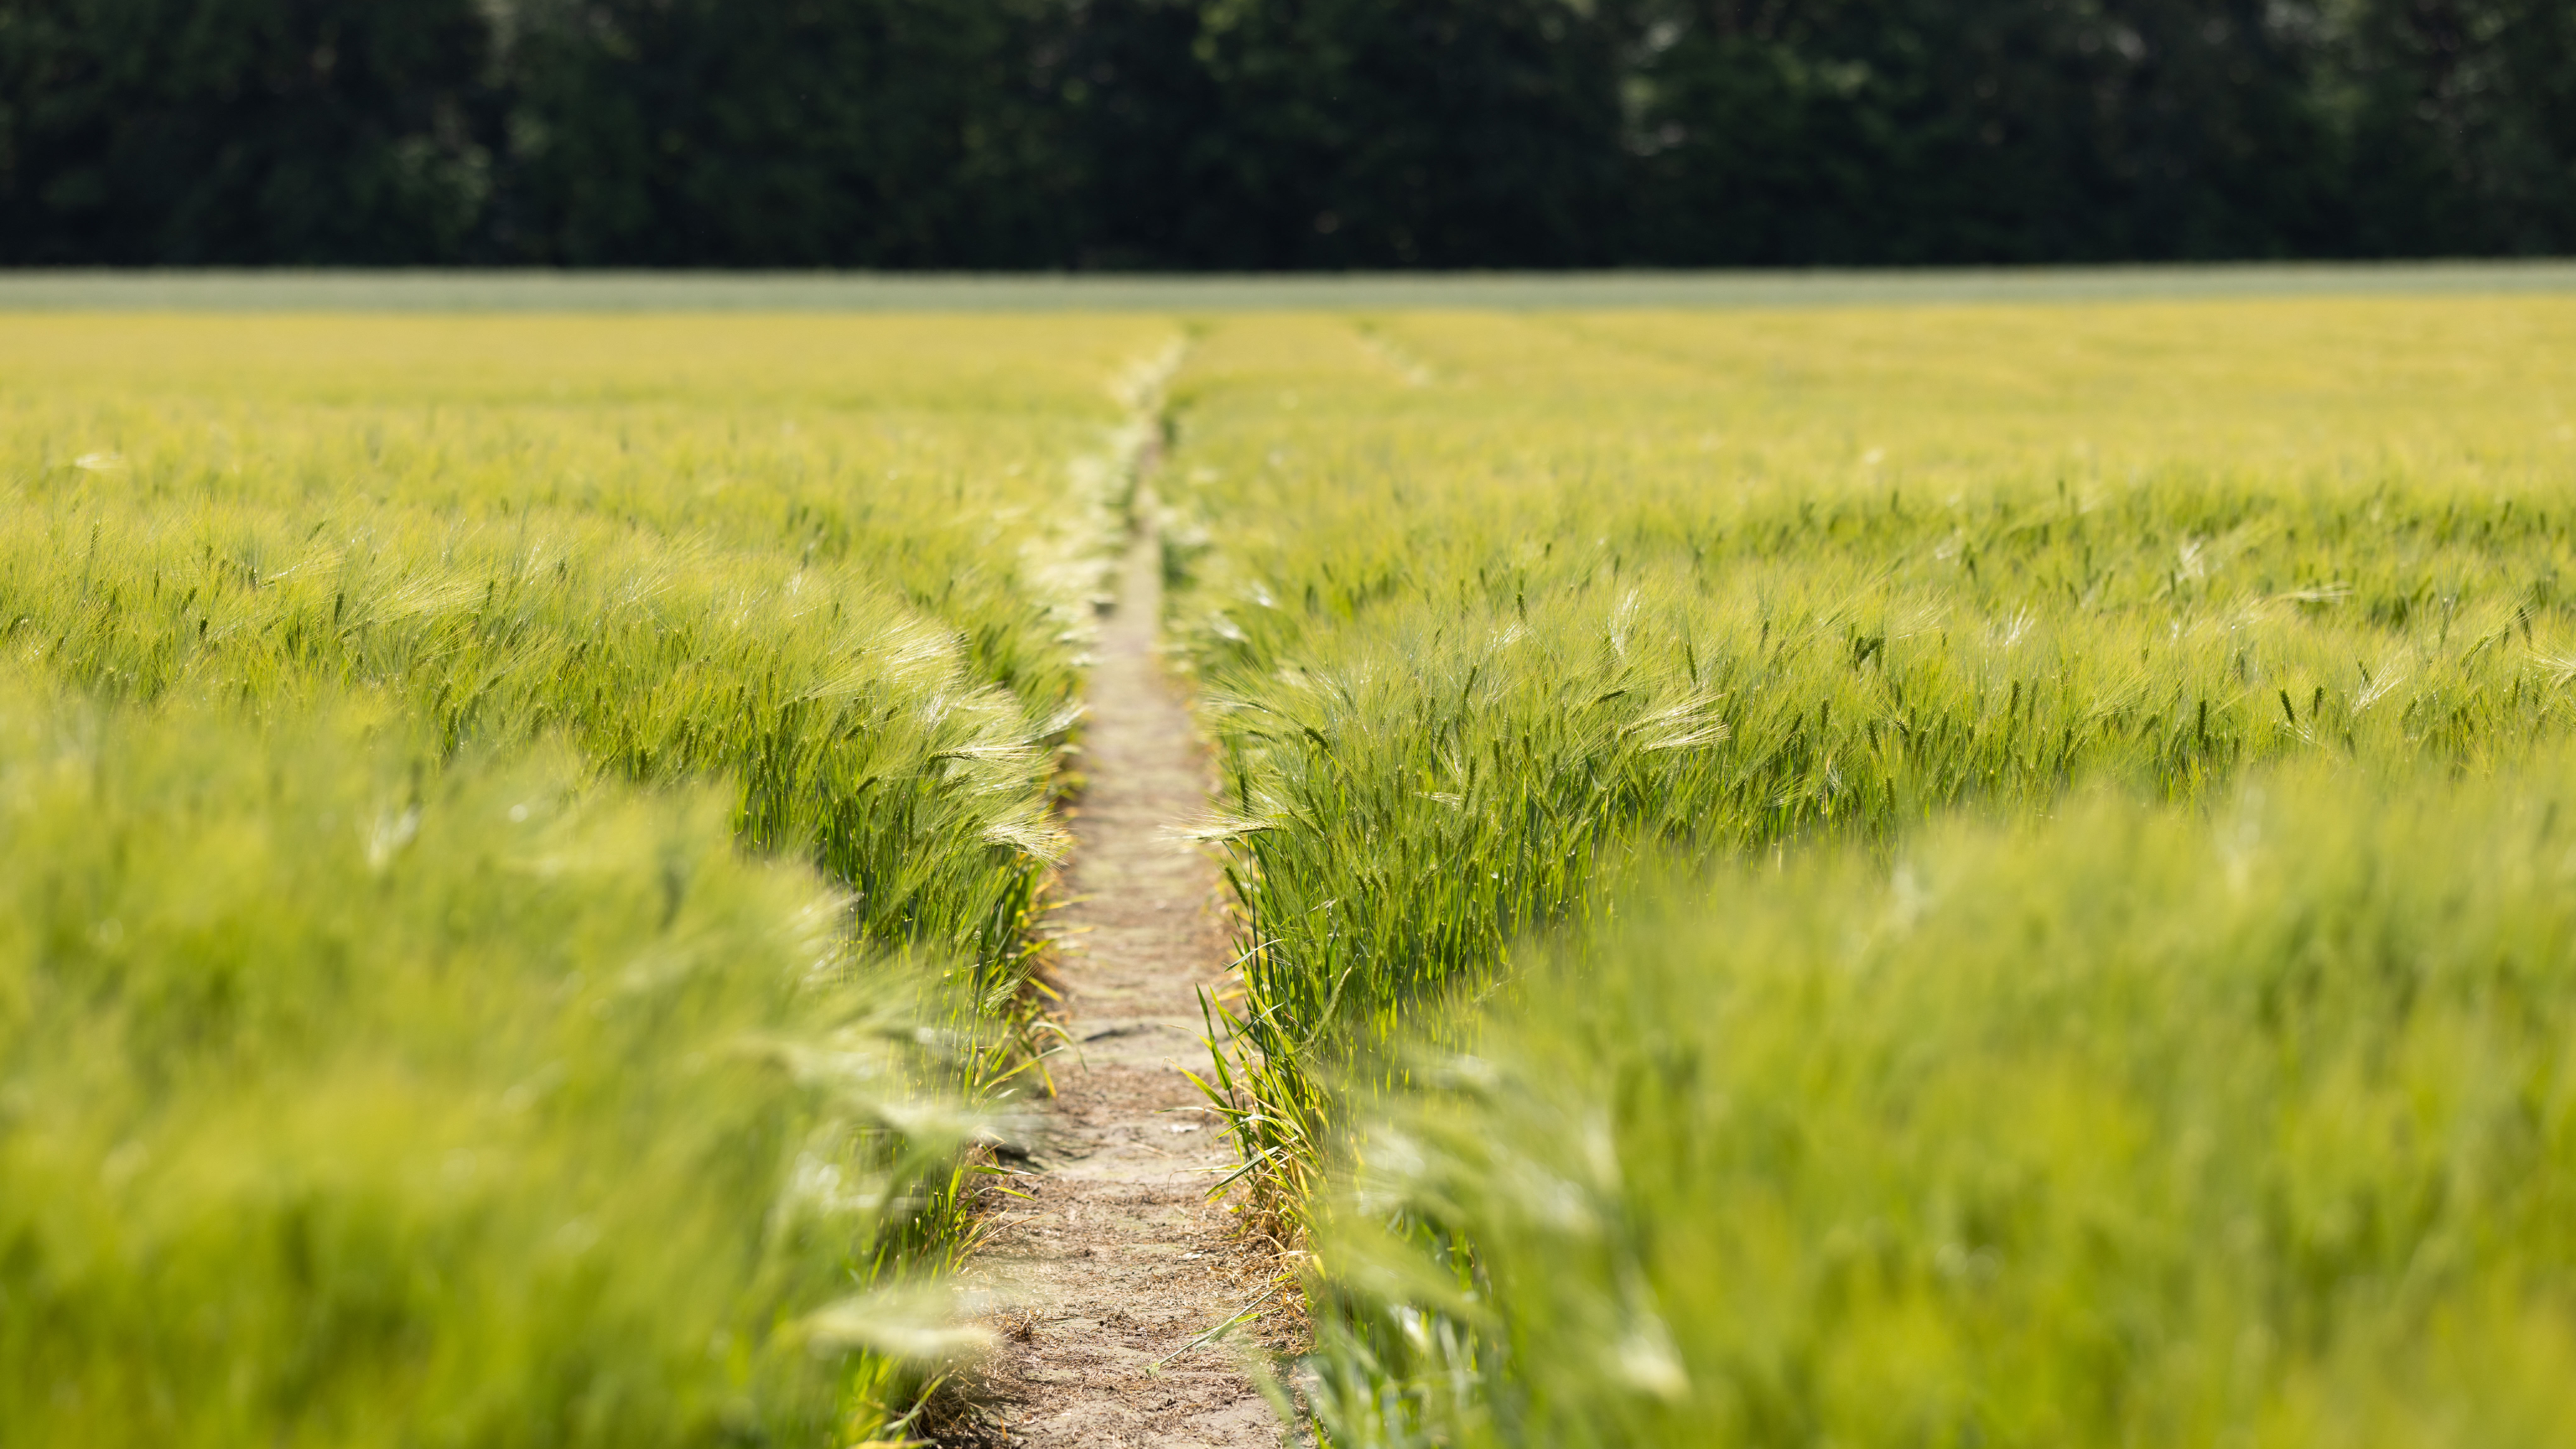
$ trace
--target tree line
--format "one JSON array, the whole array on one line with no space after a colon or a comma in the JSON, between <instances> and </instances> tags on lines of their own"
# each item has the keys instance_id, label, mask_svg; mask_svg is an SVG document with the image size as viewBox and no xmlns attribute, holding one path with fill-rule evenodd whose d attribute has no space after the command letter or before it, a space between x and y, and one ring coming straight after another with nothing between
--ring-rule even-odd
<instances>
[{"instance_id":1,"label":"tree line","mask_svg":"<svg viewBox=\"0 0 2576 1449\"><path fill-rule=\"evenodd\" d=\"M18 264L456 264L1239 269L1949 263L2543 253L2576 250L2576 4L2568 0L0 0L0 261Z\"/></svg>"}]
</instances>

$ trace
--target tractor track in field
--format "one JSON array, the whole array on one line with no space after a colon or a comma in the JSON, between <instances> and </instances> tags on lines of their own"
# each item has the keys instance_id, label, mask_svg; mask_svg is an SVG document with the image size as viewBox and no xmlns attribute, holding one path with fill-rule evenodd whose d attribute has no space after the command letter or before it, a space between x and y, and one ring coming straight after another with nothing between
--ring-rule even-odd
<instances>
[{"instance_id":1,"label":"tractor track in field","mask_svg":"<svg viewBox=\"0 0 2576 1449\"><path fill-rule=\"evenodd\" d=\"M1243 1367L1243 1351L1291 1349L1301 1332L1291 1290L1275 1293L1276 1259L1236 1231L1231 1202L1209 1200L1209 1191L1238 1161L1185 1069L1205 1058L1198 991L1222 980L1230 963L1223 877L1207 853L1174 830L1208 813L1209 758L1157 653L1161 569L1152 498L1140 483L1139 530L1122 565L1117 603L1098 640L1081 764L1088 781L1068 820L1076 843L1066 879L1069 899L1045 927L1057 946L1057 1019L1079 1048L1051 1058L1056 1093L1028 1143L1033 1174L1011 1180L1027 1198L1001 1198L970 1280L1007 1307L986 1317L998 1343L966 1387L973 1410L946 1440L956 1445L1137 1446L1141 1449L1272 1449L1283 1442L1283 1427Z\"/></svg>"}]
</instances>

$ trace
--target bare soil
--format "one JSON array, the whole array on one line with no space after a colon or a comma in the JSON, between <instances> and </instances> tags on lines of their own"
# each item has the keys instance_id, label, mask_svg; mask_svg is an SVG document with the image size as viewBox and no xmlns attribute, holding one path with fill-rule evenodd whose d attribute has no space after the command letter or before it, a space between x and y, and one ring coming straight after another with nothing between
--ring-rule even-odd
<instances>
[{"instance_id":1,"label":"bare soil","mask_svg":"<svg viewBox=\"0 0 2576 1449\"><path fill-rule=\"evenodd\" d=\"M1015 1181L1029 1199L1000 1198L974 1278L1006 1306L987 1317L1001 1344L966 1387L973 1408L950 1442L1044 1446L1150 1446L1154 1449L1274 1449L1284 1429L1243 1368L1245 1354L1294 1347L1293 1287L1224 1334L1191 1348L1192 1341L1243 1313L1275 1282L1276 1261L1236 1229L1238 1203L1208 1193L1238 1162L1185 1070L1206 1062L1198 991L1221 985L1230 961L1222 874L1206 852L1174 831L1208 812L1208 755L1157 656L1160 551L1150 532L1131 548L1091 678L1082 764L1088 783L1069 821L1075 838L1067 904L1049 919L1059 952L1057 1018L1080 1047L1050 1059L1057 1094L1030 1143L1036 1175Z\"/></svg>"}]
</instances>

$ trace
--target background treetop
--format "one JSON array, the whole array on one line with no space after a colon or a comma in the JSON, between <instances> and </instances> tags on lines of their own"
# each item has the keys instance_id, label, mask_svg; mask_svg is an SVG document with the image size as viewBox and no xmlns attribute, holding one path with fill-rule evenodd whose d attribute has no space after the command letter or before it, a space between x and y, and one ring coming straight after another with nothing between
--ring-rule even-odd
<instances>
[{"instance_id":1,"label":"background treetop","mask_svg":"<svg viewBox=\"0 0 2576 1449\"><path fill-rule=\"evenodd\" d=\"M0 263L351 263L1141 269L1944 263L2548 253L2576 246L2576 7L2554 0L910 0L0 0Z\"/></svg>"}]
</instances>

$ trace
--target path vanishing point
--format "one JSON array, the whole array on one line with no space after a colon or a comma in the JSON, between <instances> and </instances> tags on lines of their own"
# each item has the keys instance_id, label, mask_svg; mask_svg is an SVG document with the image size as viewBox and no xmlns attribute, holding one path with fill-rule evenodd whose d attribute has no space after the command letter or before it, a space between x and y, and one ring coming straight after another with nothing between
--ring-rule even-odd
<instances>
[{"instance_id":1,"label":"path vanishing point","mask_svg":"<svg viewBox=\"0 0 2576 1449\"><path fill-rule=\"evenodd\" d=\"M1082 766L1088 782L1069 823L1076 841L1066 883L1070 900L1047 923L1060 951L1058 1018L1079 1047L1050 1059L1057 1095L1030 1144L1037 1173L1013 1182L1031 1197L1006 1200L973 1276L1007 1305L989 1321L1000 1338L975 1395L982 1420L966 1443L1171 1449L1276 1449L1282 1426L1239 1365L1237 1343L1277 1345L1292 1326L1274 1298L1221 1337L1192 1344L1260 1300L1273 1278L1233 1232L1227 1207L1207 1195L1237 1160L1185 1069L1204 1063L1198 989L1218 983L1230 961L1221 873L1203 850L1174 830L1207 814L1208 757L1157 654L1161 575L1159 548L1148 522L1124 559L1115 611L1105 622L1090 683ZM1154 517L1150 495L1137 514Z\"/></svg>"}]
</instances>

